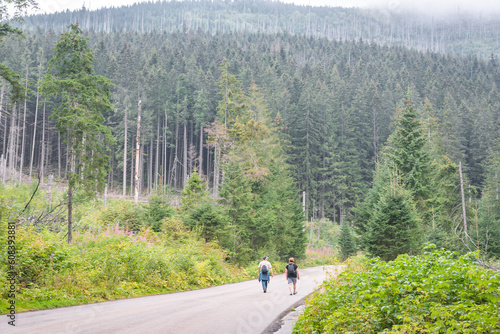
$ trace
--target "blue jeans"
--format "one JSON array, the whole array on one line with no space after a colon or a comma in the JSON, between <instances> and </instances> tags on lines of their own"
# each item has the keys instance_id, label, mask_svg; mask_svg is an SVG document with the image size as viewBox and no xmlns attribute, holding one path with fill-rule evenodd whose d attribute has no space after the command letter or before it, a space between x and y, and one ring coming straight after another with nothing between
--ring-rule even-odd
<instances>
[{"instance_id":1,"label":"blue jeans","mask_svg":"<svg viewBox=\"0 0 500 334\"><path fill-rule=\"evenodd\" d=\"M267 290L268 281L266 280L262 280L262 286L264 290Z\"/></svg>"}]
</instances>

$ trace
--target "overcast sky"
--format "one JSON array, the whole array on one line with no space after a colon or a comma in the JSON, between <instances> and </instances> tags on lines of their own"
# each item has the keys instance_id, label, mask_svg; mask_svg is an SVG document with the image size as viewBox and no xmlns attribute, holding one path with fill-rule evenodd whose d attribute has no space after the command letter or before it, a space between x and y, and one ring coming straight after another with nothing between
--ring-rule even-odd
<instances>
[{"instance_id":1,"label":"overcast sky","mask_svg":"<svg viewBox=\"0 0 500 334\"><path fill-rule=\"evenodd\" d=\"M392 11L399 11L408 8L417 8L428 11L431 10L437 13L442 13L443 11L452 12L478 12L488 14L492 12L500 12L500 1L496 0L282 0L282 2L293 3L301 5L324 6L363 7L381 6ZM131 5L138 2L149 2L142 0L85 0L38 0L40 9L37 13L50 13L58 11L73 10L80 9L84 4L87 9L94 10L103 7L116 7L124 5Z\"/></svg>"}]
</instances>

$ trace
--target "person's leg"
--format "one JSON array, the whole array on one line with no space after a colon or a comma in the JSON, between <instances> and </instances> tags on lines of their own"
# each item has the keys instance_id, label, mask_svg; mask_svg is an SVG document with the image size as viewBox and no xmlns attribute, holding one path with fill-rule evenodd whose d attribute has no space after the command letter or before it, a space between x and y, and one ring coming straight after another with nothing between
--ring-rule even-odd
<instances>
[{"instance_id":1,"label":"person's leg","mask_svg":"<svg viewBox=\"0 0 500 334\"><path fill-rule=\"evenodd\" d=\"M267 281L266 280L262 280L262 286L264 293L266 291L267 285Z\"/></svg>"},{"instance_id":2,"label":"person's leg","mask_svg":"<svg viewBox=\"0 0 500 334\"><path fill-rule=\"evenodd\" d=\"M290 295L292 295L292 288L293 284L294 283L290 282L288 284Z\"/></svg>"},{"instance_id":3,"label":"person's leg","mask_svg":"<svg viewBox=\"0 0 500 334\"><path fill-rule=\"evenodd\" d=\"M294 281L293 286L293 294L296 294L296 284Z\"/></svg>"}]
</instances>

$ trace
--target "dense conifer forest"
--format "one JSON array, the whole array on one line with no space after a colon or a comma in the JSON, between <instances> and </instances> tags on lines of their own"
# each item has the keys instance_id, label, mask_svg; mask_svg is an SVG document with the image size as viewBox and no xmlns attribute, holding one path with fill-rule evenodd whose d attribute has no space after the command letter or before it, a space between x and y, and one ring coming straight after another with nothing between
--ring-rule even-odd
<instances>
[{"instance_id":1,"label":"dense conifer forest","mask_svg":"<svg viewBox=\"0 0 500 334\"><path fill-rule=\"evenodd\" d=\"M23 24L0 21L0 248L5 256L0 262L0 314L15 304L22 311L193 289L257 278L256 260L267 254L277 269L292 256L299 259L301 268L343 262L344 272L317 291L294 329L298 333L327 332L459 332L498 333L500 307L498 265L500 254L500 17L458 11L439 16L429 13L410 12L396 5L384 10L298 6L265 0L203 1L158 1L122 7L27 16ZM0 0L0 19L6 14L5 0ZM33 0L17 0L16 4L33 6Z\"/></svg>"},{"instance_id":2,"label":"dense conifer forest","mask_svg":"<svg viewBox=\"0 0 500 334\"><path fill-rule=\"evenodd\" d=\"M409 102L420 120L432 169L436 174L447 166L455 170L460 163L464 176L467 205L473 206L497 181L494 171L499 140L500 70L498 57L499 19L491 16L479 23L474 15L455 13L445 20L411 13L339 8L318 8L257 1L208 1L160 2L92 11L85 10L27 17L23 29L27 38L7 37L0 46L0 58L20 75L28 91L25 101L9 105L9 86L3 81L1 95L2 106L14 117L1 116L0 147L3 160L2 179L21 180L19 170L31 176L38 170L44 179L51 173L63 179L70 169L66 145L51 116L58 102L41 95L39 82L47 75L47 65L59 36L71 22L76 22L89 42L96 73L111 80L112 111L104 117L116 140L108 146L110 155L107 185L110 191L126 196L146 196L160 188L180 193L195 170L203 177L213 196L231 201L230 196L269 193L259 182L269 175L293 176L296 188L285 191L299 203L304 192L306 221L326 218L338 223L359 219L364 210L359 206L370 188L384 149L397 125L396 113ZM422 215L441 207L441 214L456 223L456 202L422 208ZM244 197L233 198L235 223L244 210L252 210ZM250 141L241 132L253 132L252 140L265 139L267 147ZM432 179L438 183L426 187L431 194L441 179ZM280 164L291 167L268 172ZM270 153L271 141L279 146ZM257 156L264 148L270 155ZM455 184L447 195L458 192ZM446 233L452 233L451 223L446 226ZM424 196L420 199L427 204L431 199ZM228 133L220 132L222 122Z\"/></svg>"}]
</instances>

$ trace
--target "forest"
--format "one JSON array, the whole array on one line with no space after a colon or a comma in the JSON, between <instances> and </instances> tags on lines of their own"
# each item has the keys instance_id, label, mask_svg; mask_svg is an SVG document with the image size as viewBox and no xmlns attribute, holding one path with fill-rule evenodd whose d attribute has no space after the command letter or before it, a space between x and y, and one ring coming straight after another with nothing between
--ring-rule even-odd
<instances>
[{"instance_id":1,"label":"forest","mask_svg":"<svg viewBox=\"0 0 500 334\"><path fill-rule=\"evenodd\" d=\"M167 233L169 240L186 240L185 228L222 248L225 260L247 265L264 252L282 260L290 256L305 258L306 246L322 240L340 225L335 244L343 261L360 250L386 261L395 260L399 254L420 254L426 242L461 254L480 249L482 263L500 257L500 179L500 66L499 59L500 17L487 17L480 20L472 14L456 13L447 18L432 18L424 14L340 8L317 8L257 0L251 1L209 1L157 2L123 7L28 16L21 26L25 37L5 36L0 45L0 61L18 74L17 87L2 79L0 95L0 176L6 201L12 201L12 187L22 188L38 178L44 191L57 184L61 202L87 203L74 214L81 221L74 233L97 228L82 211L92 210L85 198L97 196L128 200L127 204L104 208L96 222L117 224L116 235L147 227L156 233ZM89 119L64 114L72 71L92 80L92 89L82 91L86 110L100 111ZM63 234L71 242L72 225L61 223L65 218L37 220L34 213L20 224ZM81 62L74 66L63 53L72 42L82 47Z\"/></svg>"}]
</instances>

